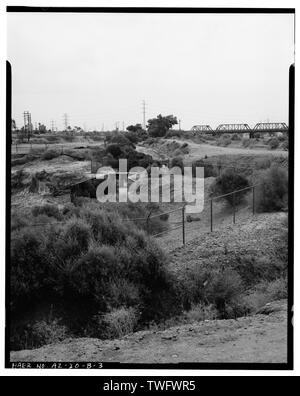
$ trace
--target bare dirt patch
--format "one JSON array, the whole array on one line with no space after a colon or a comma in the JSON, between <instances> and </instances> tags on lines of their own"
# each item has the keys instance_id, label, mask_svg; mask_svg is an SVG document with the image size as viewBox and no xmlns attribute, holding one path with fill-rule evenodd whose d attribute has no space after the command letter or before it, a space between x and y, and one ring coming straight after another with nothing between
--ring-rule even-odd
<instances>
[{"instance_id":1,"label":"bare dirt patch","mask_svg":"<svg viewBox=\"0 0 300 396\"><path fill-rule=\"evenodd\" d=\"M285 299L272 304L274 308L269 315L256 315L252 317L240 318L236 320L216 320L205 322L200 322L168 329L164 331L146 331L135 333L118 340L104 341L97 339L82 338L78 339L69 339L57 344L53 344L34 350L25 350L11 353L11 361L27 361L31 362L38 361L87 361L133 363L168 363L191 362L227 362L234 363L238 362L257 363L287 363L287 303Z\"/></svg>"}]
</instances>

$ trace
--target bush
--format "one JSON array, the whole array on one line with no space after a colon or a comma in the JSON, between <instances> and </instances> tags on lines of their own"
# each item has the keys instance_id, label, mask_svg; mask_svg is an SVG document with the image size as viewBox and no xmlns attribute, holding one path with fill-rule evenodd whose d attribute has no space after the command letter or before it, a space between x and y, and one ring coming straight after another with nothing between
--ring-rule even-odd
<instances>
[{"instance_id":1,"label":"bush","mask_svg":"<svg viewBox=\"0 0 300 396\"><path fill-rule=\"evenodd\" d=\"M217 171L214 165L213 165L208 162L203 161L205 160L198 160L194 162L193 161L192 167L193 173L193 177L197 176L196 175L196 168L199 167L204 167L204 176L205 178L210 177L216 177L217 175Z\"/></svg>"},{"instance_id":2,"label":"bush","mask_svg":"<svg viewBox=\"0 0 300 396\"><path fill-rule=\"evenodd\" d=\"M231 140L233 141L237 141L241 140L241 136L238 134L236 133L232 135Z\"/></svg>"},{"instance_id":3,"label":"bush","mask_svg":"<svg viewBox=\"0 0 300 396\"><path fill-rule=\"evenodd\" d=\"M113 309L112 311L107 313L103 316L101 325L104 327L105 338L120 338L125 335L133 332L138 322L138 319L136 311L134 308L126 308L122 307L117 309Z\"/></svg>"},{"instance_id":4,"label":"bush","mask_svg":"<svg viewBox=\"0 0 300 396\"><path fill-rule=\"evenodd\" d=\"M42 139L45 140L48 142L56 142L60 141L59 137L54 135L48 135L50 136L46 136Z\"/></svg>"},{"instance_id":5,"label":"bush","mask_svg":"<svg viewBox=\"0 0 300 396\"><path fill-rule=\"evenodd\" d=\"M256 188L256 207L258 211L263 212L279 211L283 209L287 206L288 196L288 174L286 170L275 165L274 164L271 168L266 171L260 176L259 183L260 184L258 188Z\"/></svg>"},{"instance_id":6,"label":"bush","mask_svg":"<svg viewBox=\"0 0 300 396\"><path fill-rule=\"evenodd\" d=\"M217 141L217 145L219 146L223 146L225 147L231 144L231 140L230 136L226 135L222 135Z\"/></svg>"},{"instance_id":7,"label":"bush","mask_svg":"<svg viewBox=\"0 0 300 396\"><path fill-rule=\"evenodd\" d=\"M49 204L43 204L45 205L38 206L34 206L31 211L34 217L35 216L36 217L44 214L49 217L53 217L58 220L62 220L63 217L59 210L57 206Z\"/></svg>"},{"instance_id":8,"label":"bush","mask_svg":"<svg viewBox=\"0 0 300 396\"><path fill-rule=\"evenodd\" d=\"M26 325L25 323L19 327L12 326L11 333L11 350L20 349L29 349L38 348L46 344L54 343L59 342L63 340L68 337L68 332L66 326L60 323L59 319L42 319Z\"/></svg>"},{"instance_id":9,"label":"bush","mask_svg":"<svg viewBox=\"0 0 300 396\"><path fill-rule=\"evenodd\" d=\"M127 138L127 133L126 135L123 133L113 133L110 137L109 135L107 139L110 145L114 144L122 146L129 146L134 147L134 146L131 141Z\"/></svg>"},{"instance_id":10,"label":"bush","mask_svg":"<svg viewBox=\"0 0 300 396\"><path fill-rule=\"evenodd\" d=\"M90 154L88 150L72 149L63 149L63 150L62 154L68 156L76 160L82 161L91 159L90 158Z\"/></svg>"},{"instance_id":11,"label":"bush","mask_svg":"<svg viewBox=\"0 0 300 396\"><path fill-rule=\"evenodd\" d=\"M271 138L268 143L268 145L272 150L278 148L279 146L279 140L275 137L273 138Z\"/></svg>"},{"instance_id":12,"label":"bush","mask_svg":"<svg viewBox=\"0 0 300 396\"><path fill-rule=\"evenodd\" d=\"M230 193L231 192L249 187L248 179L244 176L237 173L229 167L218 177L214 183L211 188L211 192L213 196L216 196ZM237 193L228 195L224 197L231 206L235 200L235 204L239 204L243 199L246 194L247 194L248 190L244 190Z\"/></svg>"},{"instance_id":13,"label":"bush","mask_svg":"<svg viewBox=\"0 0 300 396\"><path fill-rule=\"evenodd\" d=\"M226 305L229 305L236 300L239 296L242 290L242 280L239 274L235 271L229 268L222 271L217 272L212 276L207 288L206 293L206 297L209 303L214 303L222 318L226 318Z\"/></svg>"},{"instance_id":14,"label":"bush","mask_svg":"<svg viewBox=\"0 0 300 396\"><path fill-rule=\"evenodd\" d=\"M40 322L37 328L32 314L46 305L52 305L59 313L63 323L67 324L66 333L87 336L96 335L102 338L109 334L126 332L134 328L137 320L139 325L171 315L180 309L179 305L175 304L176 296L173 279L166 269L167 258L157 245L132 223L128 226L128 222L123 222L112 206L111 212L102 209L102 205L88 203L81 207L61 211L62 221L59 225L48 220L59 214L51 205L32 208L36 217L29 213L25 221L19 221L15 215L11 247L11 299L15 330L13 336L15 349L24 348L24 337L30 336L34 341L30 347L36 347L49 341L48 333L55 333L51 323ZM94 317L106 317L106 326L101 327ZM153 228L157 222L166 223L158 217L149 223ZM43 224L36 227L27 226L37 221ZM135 320L131 314L134 312L140 313ZM63 329L57 327L57 334Z\"/></svg>"},{"instance_id":15,"label":"bush","mask_svg":"<svg viewBox=\"0 0 300 396\"><path fill-rule=\"evenodd\" d=\"M50 160L56 158L61 155L61 151L53 149L50 149L46 151L42 154L42 159L45 160Z\"/></svg>"},{"instance_id":16,"label":"bush","mask_svg":"<svg viewBox=\"0 0 300 396\"><path fill-rule=\"evenodd\" d=\"M119 144L110 144L106 149L106 153L109 154L113 155L111 156L118 159L122 157L123 151Z\"/></svg>"},{"instance_id":17,"label":"bush","mask_svg":"<svg viewBox=\"0 0 300 396\"><path fill-rule=\"evenodd\" d=\"M287 150L289 149L289 139L287 138L283 141L282 145L282 149Z\"/></svg>"},{"instance_id":18,"label":"bush","mask_svg":"<svg viewBox=\"0 0 300 396\"><path fill-rule=\"evenodd\" d=\"M218 312L213 304L205 304L201 301L200 303L193 305L190 310L185 312L184 315L189 323L198 322L208 320L213 320L218 319L219 314L218 313Z\"/></svg>"},{"instance_id":19,"label":"bush","mask_svg":"<svg viewBox=\"0 0 300 396\"><path fill-rule=\"evenodd\" d=\"M284 276L272 281L262 281L257 284L249 293L242 298L244 304L248 306L250 313L255 313L261 308L270 302L282 299L286 299L288 296L287 280Z\"/></svg>"},{"instance_id":20,"label":"bush","mask_svg":"<svg viewBox=\"0 0 300 396\"><path fill-rule=\"evenodd\" d=\"M183 158L179 156L177 157L172 158L171 165L171 167L179 167L183 172L184 167L183 160Z\"/></svg>"},{"instance_id":21,"label":"bush","mask_svg":"<svg viewBox=\"0 0 300 396\"><path fill-rule=\"evenodd\" d=\"M267 281L271 281L283 275L284 270L283 266L279 262L274 259L270 260L270 258L263 257L259 257L252 255L245 255L239 256L238 254L235 258L234 268L238 273L241 277L244 283L247 287L252 286L262 280Z\"/></svg>"},{"instance_id":22,"label":"bush","mask_svg":"<svg viewBox=\"0 0 300 396\"><path fill-rule=\"evenodd\" d=\"M243 138L242 141L242 143L243 147L247 148L252 146L253 144L251 140L252 139L247 138Z\"/></svg>"}]
</instances>

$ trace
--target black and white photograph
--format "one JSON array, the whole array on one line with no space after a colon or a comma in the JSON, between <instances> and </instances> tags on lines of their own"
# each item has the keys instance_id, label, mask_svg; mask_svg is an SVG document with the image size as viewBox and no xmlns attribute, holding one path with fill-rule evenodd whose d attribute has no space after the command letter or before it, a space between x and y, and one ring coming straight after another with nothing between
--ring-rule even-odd
<instances>
[{"instance_id":1,"label":"black and white photograph","mask_svg":"<svg viewBox=\"0 0 300 396\"><path fill-rule=\"evenodd\" d=\"M48 7L7 7L6 120L6 291L5 364L7 368L98 369L137 368L198 369L293 369L293 263L295 8L248 9L154 8L54 8Z\"/></svg>"}]
</instances>

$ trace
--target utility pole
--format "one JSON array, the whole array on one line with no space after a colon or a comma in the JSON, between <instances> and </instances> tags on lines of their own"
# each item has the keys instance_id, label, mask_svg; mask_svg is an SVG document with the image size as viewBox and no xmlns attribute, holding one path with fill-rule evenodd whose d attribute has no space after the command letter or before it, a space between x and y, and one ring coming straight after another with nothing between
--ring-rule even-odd
<instances>
[{"instance_id":1,"label":"utility pole","mask_svg":"<svg viewBox=\"0 0 300 396\"><path fill-rule=\"evenodd\" d=\"M69 114L65 113L63 115L63 122L65 130L67 130L69 124L68 123L68 115Z\"/></svg>"},{"instance_id":2,"label":"utility pole","mask_svg":"<svg viewBox=\"0 0 300 396\"><path fill-rule=\"evenodd\" d=\"M145 131L146 127L146 103L144 99L142 102L143 119L143 128Z\"/></svg>"},{"instance_id":3,"label":"utility pole","mask_svg":"<svg viewBox=\"0 0 300 396\"><path fill-rule=\"evenodd\" d=\"M181 130L181 120L179 118L179 130Z\"/></svg>"},{"instance_id":4,"label":"utility pole","mask_svg":"<svg viewBox=\"0 0 300 396\"><path fill-rule=\"evenodd\" d=\"M125 130L125 125L124 120L122 124L123 126L122 130L123 128L123 133Z\"/></svg>"}]
</instances>

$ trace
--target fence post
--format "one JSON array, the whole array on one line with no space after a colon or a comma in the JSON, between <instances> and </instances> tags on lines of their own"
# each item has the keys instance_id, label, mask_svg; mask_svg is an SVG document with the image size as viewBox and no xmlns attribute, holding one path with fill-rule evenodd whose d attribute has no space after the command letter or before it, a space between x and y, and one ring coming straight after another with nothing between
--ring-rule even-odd
<instances>
[{"instance_id":1,"label":"fence post","mask_svg":"<svg viewBox=\"0 0 300 396\"><path fill-rule=\"evenodd\" d=\"M182 233L183 241L183 245L185 245L185 207L183 207L182 210Z\"/></svg>"},{"instance_id":2,"label":"fence post","mask_svg":"<svg viewBox=\"0 0 300 396\"><path fill-rule=\"evenodd\" d=\"M146 219L146 229L148 235L149 233L149 222L152 211L150 211Z\"/></svg>"},{"instance_id":3,"label":"fence post","mask_svg":"<svg viewBox=\"0 0 300 396\"><path fill-rule=\"evenodd\" d=\"M253 203L252 201L253 209L253 216L255 213L255 186L252 187L253 199Z\"/></svg>"},{"instance_id":4,"label":"fence post","mask_svg":"<svg viewBox=\"0 0 300 396\"><path fill-rule=\"evenodd\" d=\"M210 213L211 221L211 225L210 229L211 227L211 233L213 230L213 201L211 198L210 203Z\"/></svg>"},{"instance_id":5,"label":"fence post","mask_svg":"<svg viewBox=\"0 0 300 396\"><path fill-rule=\"evenodd\" d=\"M235 220L236 215L235 214L236 210L235 207L236 206L235 201L235 194L233 191L233 224L235 224L236 218Z\"/></svg>"}]
</instances>

